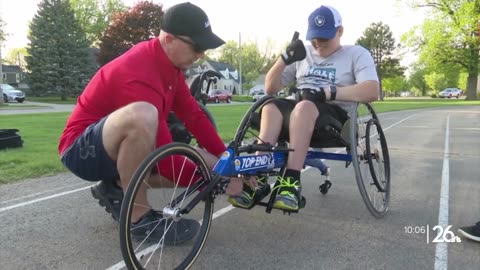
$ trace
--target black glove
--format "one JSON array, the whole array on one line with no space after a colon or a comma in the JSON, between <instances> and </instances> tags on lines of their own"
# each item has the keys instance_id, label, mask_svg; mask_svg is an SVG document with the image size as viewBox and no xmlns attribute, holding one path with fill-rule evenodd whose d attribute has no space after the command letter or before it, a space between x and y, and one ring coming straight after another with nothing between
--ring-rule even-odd
<instances>
[{"instance_id":1,"label":"black glove","mask_svg":"<svg viewBox=\"0 0 480 270\"><path fill-rule=\"evenodd\" d=\"M286 50L281 56L283 60L286 65L289 65L297 61L300 61L306 58L306 50L304 45L302 41L298 39L300 33L296 32L295 32L291 42L287 47Z\"/></svg>"},{"instance_id":2,"label":"black glove","mask_svg":"<svg viewBox=\"0 0 480 270\"><path fill-rule=\"evenodd\" d=\"M326 101L326 96L325 91L323 87L320 87L319 90L311 89L299 89L296 99L299 101L304 100L309 100L313 102L314 103L322 103Z\"/></svg>"}]
</instances>

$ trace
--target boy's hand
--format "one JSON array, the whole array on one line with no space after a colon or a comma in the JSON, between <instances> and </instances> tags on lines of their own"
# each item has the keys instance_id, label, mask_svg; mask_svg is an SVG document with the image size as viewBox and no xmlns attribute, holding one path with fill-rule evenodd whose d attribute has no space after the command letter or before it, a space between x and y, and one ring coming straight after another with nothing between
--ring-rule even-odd
<instances>
[{"instance_id":1,"label":"boy's hand","mask_svg":"<svg viewBox=\"0 0 480 270\"><path fill-rule=\"evenodd\" d=\"M299 38L298 40L299 34L300 33L296 32L295 32L291 42L287 47L286 50L281 56L283 60L286 65L289 65L297 61L300 61L306 58L306 51L305 47L303 43Z\"/></svg>"}]
</instances>

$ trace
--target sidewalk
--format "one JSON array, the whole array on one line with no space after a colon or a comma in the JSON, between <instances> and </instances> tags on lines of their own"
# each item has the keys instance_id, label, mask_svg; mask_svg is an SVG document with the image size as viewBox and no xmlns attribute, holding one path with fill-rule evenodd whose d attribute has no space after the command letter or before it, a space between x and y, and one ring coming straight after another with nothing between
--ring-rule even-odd
<instances>
[{"instance_id":1,"label":"sidewalk","mask_svg":"<svg viewBox=\"0 0 480 270\"><path fill-rule=\"evenodd\" d=\"M30 101L26 101L22 104L14 103L7 103L10 105L6 108L0 108L0 115L26 114L39 113L63 112L71 112L75 105L73 104L57 104L37 102ZM31 106L37 106L35 107L28 107Z\"/></svg>"}]
</instances>

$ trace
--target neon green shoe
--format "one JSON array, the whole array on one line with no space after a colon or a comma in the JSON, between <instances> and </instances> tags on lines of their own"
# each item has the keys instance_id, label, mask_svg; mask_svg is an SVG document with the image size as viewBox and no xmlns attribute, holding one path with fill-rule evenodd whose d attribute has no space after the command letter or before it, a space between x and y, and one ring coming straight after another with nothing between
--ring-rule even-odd
<instances>
[{"instance_id":1,"label":"neon green shoe","mask_svg":"<svg viewBox=\"0 0 480 270\"><path fill-rule=\"evenodd\" d=\"M243 190L241 194L236 196L228 196L228 202L232 205L236 207L243 208L247 209L252 207L254 203L259 201L263 199L270 191L270 187L267 182L267 177L263 176L259 177L257 175L257 180L258 186L256 189L252 189L251 187L244 183L243 186Z\"/></svg>"},{"instance_id":2,"label":"neon green shoe","mask_svg":"<svg viewBox=\"0 0 480 270\"><path fill-rule=\"evenodd\" d=\"M274 187L273 190L278 189L278 192L274 201L273 206L275 208L290 211L298 211L300 207L301 189L302 189L301 184L299 180L295 180L290 177L283 178L285 177L277 176L277 186Z\"/></svg>"}]
</instances>

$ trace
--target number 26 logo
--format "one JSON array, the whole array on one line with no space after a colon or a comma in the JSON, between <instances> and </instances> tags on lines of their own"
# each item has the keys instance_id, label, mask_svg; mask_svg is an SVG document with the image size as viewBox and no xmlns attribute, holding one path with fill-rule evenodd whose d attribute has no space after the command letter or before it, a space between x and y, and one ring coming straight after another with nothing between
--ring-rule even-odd
<instances>
[{"instance_id":1,"label":"number 26 logo","mask_svg":"<svg viewBox=\"0 0 480 270\"><path fill-rule=\"evenodd\" d=\"M434 231L438 230L437 236L436 236L432 242L436 243L451 242L461 242L460 238L456 236L455 235L450 229L451 229L452 225L448 225L445 229L441 226L439 225L437 225L432 228Z\"/></svg>"}]
</instances>

